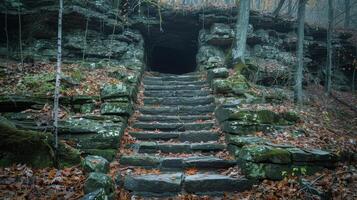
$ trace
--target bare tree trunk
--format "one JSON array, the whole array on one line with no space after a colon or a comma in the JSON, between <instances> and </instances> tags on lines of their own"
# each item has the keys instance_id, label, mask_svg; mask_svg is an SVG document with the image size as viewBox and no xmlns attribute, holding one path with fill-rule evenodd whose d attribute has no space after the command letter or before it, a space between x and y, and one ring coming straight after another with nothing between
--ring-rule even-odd
<instances>
[{"instance_id":1,"label":"bare tree trunk","mask_svg":"<svg viewBox=\"0 0 357 200\"><path fill-rule=\"evenodd\" d=\"M59 0L59 4L58 25L58 33L57 46L58 50L57 55L57 61L56 76L55 91L54 96L53 117L53 132L55 140L55 147L56 153L57 155L58 143L58 126L59 106L60 86L61 72L61 68L62 60L61 62L62 56L62 25L63 5L63 0Z\"/></svg>"},{"instance_id":2,"label":"bare tree trunk","mask_svg":"<svg viewBox=\"0 0 357 200\"><path fill-rule=\"evenodd\" d=\"M256 9L259 10L261 9L261 0L256 0Z\"/></svg>"},{"instance_id":3,"label":"bare tree trunk","mask_svg":"<svg viewBox=\"0 0 357 200\"><path fill-rule=\"evenodd\" d=\"M8 62L9 56L9 42L8 27L8 12L6 9L5 18L5 25L4 29L6 37L6 47L7 51L6 56L7 61L5 62Z\"/></svg>"},{"instance_id":4,"label":"bare tree trunk","mask_svg":"<svg viewBox=\"0 0 357 200\"><path fill-rule=\"evenodd\" d=\"M235 43L234 47L232 51L233 59L233 64L238 64L245 63L244 57L246 46L247 34L249 22L250 1L251 0L241 0L239 4L239 18L237 19L236 28Z\"/></svg>"},{"instance_id":5,"label":"bare tree trunk","mask_svg":"<svg viewBox=\"0 0 357 200\"><path fill-rule=\"evenodd\" d=\"M344 26L345 28L349 28L350 26L350 22L351 18L350 13L351 8L349 7L351 7L350 0L345 0L345 21L344 19L345 23Z\"/></svg>"},{"instance_id":6,"label":"bare tree trunk","mask_svg":"<svg viewBox=\"0 0 357 200\"><path fill-rule=\"evenodd\" d=\"M303 48L304 42L304 32L305 18L305 14L306 4L307 0L299 0L298 9L298 32L297 53L297 65L296 67L294 81L295 79L294 92L294 99L296 103L300 104L302 103L303 95L302 85L304 61L304 52Z\"/></svg>"},{"instance_id":7,"label":"bare tree trunk","mask_svg":"<svg viewBox=\"0 0 357 200\"><path fill-rule=\"evenodd\" d=\"M288 13L287 13L290 17L292 15L293 5L293 0L288 0Z\"/></svg>"},{"instance_id":8,"label":"bare tree trunk","mask_svg":"<svg viewBox=\"0 0 357 200\"><path fill-rule=\"evenodd\" d=\"M23 52L22 47L22 33L21 18L21 10L20 5L19 3L18 10L18 15L19 31L19 42L20 54L21 64L21 68L25 67L24 66Z\"/></svg>"},{"instance_id":9,"label":"bare tree trunk","mask_svg":"<svg viewBox=\"0 0 357 200\"><path fill-rule=\"evenodd\" d=\"M285 2L285 0L280 0L278 5L274 12L273 13L274 16L278 16L280 11L283 6Z\"/></svg>"},{"instance_id":10,"label":"bare tree trunk","mask_svg":"<svg viewBox=\"0 0 357 200\"><path fill-rule=\"evenodd\" d=\"M325 92L326 94L330 94L331 90L331 79L332 61L332 51L333 53L332 44L333 29L334 21L334 11L333 0L328 0L328 22L327 41L327 58L326 67L325 86Z\"/></svg>"}]
</instances>

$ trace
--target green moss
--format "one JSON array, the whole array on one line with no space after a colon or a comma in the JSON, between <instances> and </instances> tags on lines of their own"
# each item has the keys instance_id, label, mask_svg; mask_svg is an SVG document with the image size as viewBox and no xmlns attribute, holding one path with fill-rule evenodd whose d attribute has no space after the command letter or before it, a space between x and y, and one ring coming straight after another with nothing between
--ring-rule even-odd
<instances>
[{"instance_id":1,"label":"green moss","mask_svg":"<svg viewBox=\"0 0 357 200\"><path fill-rule=\"evenodd\" d=\"M53 93L55 86L54 82L55 78L55 73L53 72L47 73L49 72L43 72L45 73L35 74L31 74L24 76L18 84L16 89L18 94L24 93L28 94L29 93L33 95L44 95L49 93ZM61 87L62 92L64 89L64 87Z\"/></svg>"},{"instance_id":2,"label":"green moss","mask_svg":"<svg viewBox=\"0 0 357 200\"><path fill-rule=\"evenodd\" d=\"M53 142L53 138L51 134L47 133L43 133L31 131L21 130L17 129L8 122L4 120L0 120L0 165L3 166L8 166L15 163L22 163L27 164L33 167L38 168L49 167L54 166L54 150L51 145ZM67 167L75 165L80 163L80 153L78 150L71 147L63 143L59 143L58 155L60 167Z\"/></svg>"},{"instance_id":3,"label":"green moss","mask_svg":"<svg viewBox=\"0 0 357 200\"><path fill-rule=\"evenodd\" d=\"M291 156L289 152L287 150L279 148L276 148L264 145L250 145L248 146L244 146L240 152L239 157L241 159L247 161L259 163L262 162L267 162L284 164L291 163Z\"/></svg>"}]
</instances>

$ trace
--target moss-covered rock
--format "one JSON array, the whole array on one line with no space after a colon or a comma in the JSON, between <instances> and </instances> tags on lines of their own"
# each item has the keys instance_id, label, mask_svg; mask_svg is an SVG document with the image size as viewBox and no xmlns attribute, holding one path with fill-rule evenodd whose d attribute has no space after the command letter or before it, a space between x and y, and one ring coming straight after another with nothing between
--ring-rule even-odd
<instances>
[{"instance_id":1,"label":"moss-covered rock","mask_svg":"<svg viewBox=\"0 0 357 200\"><path fill-rule=\"evenodd\" d=\"M208 71L208 81L211 82L213 81L213 79L221 78L222 79L227 78L229 76L229 72L227 68L221 67L222 68L217 68L209 70Z\"/></svg>"},{"instance_id":2,"label":"moss-covered rock","mask_svg":"<svg viewBox=\"0 0 357 200\"><path fill-rule=\"evenodd\" d=\"M311 175L323 169L323 167L314 165L297 165L283 164L261 163L246 162L242 162L241 161L240 166L243 172L247 177L257 179L262 179L281 180L285 177L293 175L294 176L307 175Z\"/></svg>"},{"instance_id":3,"label":"moss-covered rock","mask_svg":"<svg viewBox=\"0 0 357 200\"><path fill-rule=\"evenodd\" d=\"M82 105L81 104L80 111L80 112L84 114L93 112L95 108L95 104L93 103L87 103Z\"/></svg>"},{"instance_id":4,"label":"moss-covered rock","mask_svg":"<svg viewBox=\"0 0 357 200\"><path fill-rule=\"evenodd\" d=\"M267 142L267 140L263 138L254 136L245 136L231 135L227 135L226 138L228 144L232 144L238 146L238 147L242 147L248 145L258 144L262 144L266 142Z\"/></svg>"},{"instance_id":5,"label":"moss-covered rock","mask_svg":"<svg viewBox=\"0 0 357 200\"><path fill-rule=\"evenodd\" d=\"M130 97L132 94L131 88L130 88L126 85L122 83L117 83L119 84L108 84L104 85L101 89L101 98L104 99L114 98L121 97Z\"/></svg>"},{"instance_id":6,"label":"moss-covered rock","mask_svg":"<svg viewBox=\"0 0 357 200\"><path fill-rule=\"evenodd\" d=\"M110 102L106 102L101 105L101 114L104 115L118 115L127 116L131 116L133 112L133 108L131 104L129 103Z\"/></svg>"},{"instance_id":7,"label":"moss-covered rock","mask_svg":"<svg viewBox=\"0 0 357 200\"><path fill-rule=\"evenodd\" d=\"M114 183L112 179L107 175L102 173L93 172L89 174L89 175L85 182L84 186L84 190L85 194L87 194L95 191L99 189L103 189L104 190L106 195L111 195L115 190Z\"/></svg>"},{"instance_id":8,"label":"moss-covered rock","mask_svg":"<svg viewBox=\"0 0 357 200\"><path fill-rule=\"evenodd\" d=\"M0 138L1 136L0 145L0 165L6 166L11 165L15 163L24 163L36 168L40 168L54 166L55 162L55 154L53 146L53 138L51 134L47 133L43 133L32 131L28 131L16 129L12 124L5 120L0 120ZM80 162L80 151L60 142L57 151L57 155L58 163L60 167L67 167L75 165Z\"/></svg>"},{"instance_id":9,"label":"moss-covered rock","mask_svg":"<svg viewBox=\"0 0 357 200\"><path fill-rule=\"evenodd\" d=\"M81 151L82 151L86 154L93 155L97 155L102 157L106 159L111 162L112 161L113 161L116 155L118 150L116 149L81 149Z\"/></svg>"},{"instance_id":10,"label":"moss-covered rock","mask_svg":"<svg viewBox=\"0 0 357 200\"><path fill-rule=\"evenodd\" d=\"M250 87L244 76L238 73L237 73L232 76L226 79L218 79L213 81L212 85L215 92L215 93L222 94L223 94L244 95Z\"/></svg>"},{"instance_id":11,"label":"moss-covered rock","mask_svg":"<svg viewBox=\"0 0 357 200\"><path fill-rule=\"evenodd\" d=\"M260 163L264 162L282 164L288 164L292 162L291 155L287 150L280 148L275 148L270 146L262 145L247 145L249 146L244 146L239 153L238 158L242 160L251 162Z\"/></svg>"},{"instance_id":12,"label":"moss-covered rock","mask_svg":"<svg viewBox=\"0 0 357 200\"><path fill-rule=\"evenodd\" d=\"M95 172L104 173L108 173L109 169L109 162L104 158L100 156L92 155L88 155L90 156L87 156L83 159L82 164L83 169L87 172Z\"/></svg>"}]
</instances>

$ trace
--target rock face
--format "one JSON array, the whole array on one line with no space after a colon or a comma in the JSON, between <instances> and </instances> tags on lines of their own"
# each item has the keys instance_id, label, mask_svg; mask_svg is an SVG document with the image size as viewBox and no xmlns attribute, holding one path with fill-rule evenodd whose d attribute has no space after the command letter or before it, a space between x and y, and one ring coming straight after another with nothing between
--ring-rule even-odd
<instances>
[{"instance_id":1,"label":"rock face","mask_svg":"<svg viewBox=\"0 0 357 200\"><path fill-rule=\"evenodd\" d=\"M115 191L114 183L112 179L107 175L102 173L93 172L89 174L89 175L85 182L84 186L84 190L85 194L89 194L90 193L95 192L99 189L100 189L104 190L104 194L108 196L113 196L113 194Z\"/></svg>"},{"instance_id":2,"label":"rock face","mask_svg":"<svg viewBox=\"0 0 357 200\"><path fill-rule=\"evenodd\" d=\"M95 172L104 173L108 173L109 169L109 163L105 158L98 156L86 156L82 162L82 166L86 172Z\"/></svg>"}]
</instances>

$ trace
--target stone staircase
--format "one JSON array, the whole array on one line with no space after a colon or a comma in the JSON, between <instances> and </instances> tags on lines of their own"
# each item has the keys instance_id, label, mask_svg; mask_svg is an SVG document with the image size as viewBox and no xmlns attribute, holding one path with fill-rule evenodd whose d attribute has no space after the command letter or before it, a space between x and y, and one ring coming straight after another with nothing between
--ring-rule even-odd
<instances>
[{"instance_id":1,"label":"stone staircase","mask_svg":"<svg viewBox=\"0 0 357 200\"><path fill-rule=\"evenodd\" d=\"M130 168L158 169L160 173L150 174L127 173L124 178L124 189L141 196L167 196L190 193L201 194L221 194L225 192L239 192L250 188L252 182L237 172L236 162L230 159L226 149L224 138L216 127L216 121L213 114L215 107L214 98L203 76L196 73L182 75L176 75L160 74L156 76L145 75L143 79L144 90L142 100L144 104L138 108L139 114L128 129L128 133L135 139L135 143L127 146L132 151L120 157L120 165Z\"/></svg>"}]
</instances>

